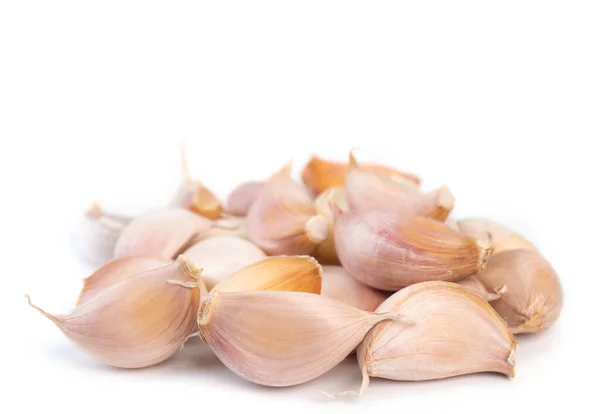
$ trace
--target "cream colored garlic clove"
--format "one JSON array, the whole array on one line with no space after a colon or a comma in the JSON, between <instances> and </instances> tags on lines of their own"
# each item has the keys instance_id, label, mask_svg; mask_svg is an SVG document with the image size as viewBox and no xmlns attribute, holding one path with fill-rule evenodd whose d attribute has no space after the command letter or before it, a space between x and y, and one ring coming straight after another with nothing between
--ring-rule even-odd
<instances>
[{"instance_id":1,"label":"cream colored garlic clove","mask_svg":"<svg viewBox=\"0 0 600 414\"><path fill-rule=\"evenodd\" d=\"M348 274L342 266L334 266L326 265L321 267L323 268L321 295L342 301L361 310L369 311L373 311L388 297L384 293L364 285Z\"/></svg>"},{"instance_id":2,"label":"cream colored garlic clove","mask_svg":"<svg viewBox=\"0 0 600 414\"><path fill-rule=\"evenodd\" d=\"M83 281L84 283L76 305L78 305L92 298L108 287L132 276L143 272L167 265L171 262L165 260L149 257L127 257L112 261L103 266Z\"/></svg>"},{"instance_id":3,"label":"cream colored garlic clove","mask_svg":"<svg viewBox=\"0 0 600 414\"><path fill-rule=\"evenodd\" d=\"M334 232L334 205L343 210L347 210L348 208L343 188L335 187L327 190L319 195L315 201L315 206L317 213L325 218L328 224L328 233L327 237L317 248L313 254L318 259L320 263L325 264L339 265L340 262L335 249Z\"/></svg>"},{"instance_id":4,"label":"cream colored garlic clove","mask_svg":"<svg viewBox=\"0 0 600 414\"><path fill-rule=\"evenodd\" d=\"M520 249L537 250L535 246L523 237L502 225L491 220L482 218L460 219L457 224L461 232L469 236L477 238L484 237L485 234L489 234L493 245L495 254L503 251Z\"/></svg>"},{"instance_id":5,"label":"cream colored garlic clove","mask_svg":"<svg viewBox=\"0 0 600 414\"><path fill-rule=\"evenodd\" d=\"M131 256L139 256L154 257L167 260L173 259L188 247L198 233L210 228L212 224L210 220L180 208L172 208L152 212L139 216L123 229L115 247L114 258L119 258Z\"/></svg>"},{"instance_id":6,"label":"cream colored garlic clove","mask_svg":"<svg viewBox=\"0 0 600 414\"><path fill-rule=\"evenodd\" d=\"M150 366L166 360L178 350L195 327L199 298L203 285L199 278L201 273L185 257L179 257L176 262L166 266L134 275L105 289L99 294L81 303L70 313L56 316L47 313L35 306L31 305L47 317L76 345L97 359L109 365L125 368L138 368Z\"/></svg>"},{"instance_id":7,"label":"cream colored garlic clove","mask_svg":"<svg viewBox=\"0 0 600 414\"><path fill-rule=\"evenodd\" d=\"M236 292L220 292L214 289L202 304L198 316L198 322L201 334L220 360L232 371L246 380L259 384L276 387L290 386L307 382L327 372L349 355L371 327L381 320L401 318L396 314L376 314L365 312L336 300L308 293L276 291Z\"/></svg>"},{"instance_id":8,"label":"cream colored garlic clove","mask_svg":"<svg viewBox=\"0 0 600 414\"><path fill-rule=\"evenodd\" d=\"M322 282L322 268L314 258L307 256L280 256L270 257L249 265L225 278L213 288L221 292L257 291L261 290L302 292L320 294Z\"/></svg>"},{"instance_id":9,"label":"cream colored garlic clove","mask_svg":"<svg viewBox=\"0 0 600 414\"><path fill-rule=\"evenodd\" d=\"M456 284L444 282L424 282L406 288L392 295L378 308L376 312L398 312L415 322L409 326L391 321L380 322L367 334L357 351L358 361L363 373L363 384L359 394L363 393L368 385L370 376L405 381L422 381L480 372L497 372L513 378L516 362L517 342L502 319L494 311L489 304L472 292Z\"/></svg>"},{"instance_id":10,"label":"cream colored garlic clove","mask_svg":"<svg viewBox=\"0 0 600 414\"><path fill-rule=\"evenodd\" d=\"M543 331L553 325L558 318L562 309L563 299L562 288L557 274L550 264L536 251L522 249L501 252L492 256L485 271L476 276L487 289L493 291L506 286L506 290L499 299L490 303L499 315L506 320L513 333L529 333Z\"/></svg>"},{"instance_id":11,"label":"cream colored garlic clove","mask_svg":"<svg viewBox=\"0 0 600 414\"><path fill-rule=\"evenodd\" d=\"M391 211L365 210L351 210L336 217L335 228L335 238L336 250L342 264L347 271L361 282L376 289L395 291L403 287L424 281L441 280L454 281L480 272L485 266L492 248L483 241L477 241L461 233L453 231L443 223L426 217L402 215Z\"/></svg>"},{"instance_id":12,"label":"cream colored garlic clove","mask_svg":"<svg viewBox=\"0 0 600 414\"><path fill-rule=\"evenodd\" d=\"M254 181L245 182L234 189L229 196L227 203L227 212L232 215L237 216L246 216L258 194L264 185L264 182Z\"/></svg>"},{"instance_id":13,"label":"cream colored garlic clove","mask_svg":"<svg viewBox=\"0 0 600 414\"><path fill-rule=\"evenodd\" d=\"M247 222L250 239L269 255L297 255L310 254L322 242L327 238L328 223L324 217L318 215L311 199L306 190L291 178L289 165L267 181L254 202L248 213Z\"/></svg>"},{"instance_id":14,"label":"cream colored garlic clove","mask_svg":"<svg viewBox=\"0 0 600 414\"><path fill-rule=\"evenodd\" d=\"M473 275L455 282L475 293L488 302L496 300L500 298L501 294L506 292L506 286L499 286L495 292L488 291L484 284L475 276Z\"/></svg>"},{"instance_id":15,"label":"cream colored garlic clove","mask_svg":"<svg viewBox=\"0 0 600 414\"><path fill-rule=\"evenodd\" d=\"M202 276L207 288L210 290L225 278L243 268L254 263L264 260L267 256L261 249L249 241L240 238L228 236L216 236L199 242L187 249L183 254L187 257L194 263L202 267L203 271Z\"/></svg>"}]
</instances>

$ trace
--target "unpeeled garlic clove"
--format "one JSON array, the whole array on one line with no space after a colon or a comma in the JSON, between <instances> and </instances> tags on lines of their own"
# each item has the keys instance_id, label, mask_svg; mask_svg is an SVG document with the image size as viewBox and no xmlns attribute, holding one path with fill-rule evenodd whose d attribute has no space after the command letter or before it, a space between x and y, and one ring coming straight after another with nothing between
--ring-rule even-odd
<instances>
[{"instance_id":1,"label":"unpeeled garlic clove","mask_svg":"<svg viewBox=\"0 0 600 414\"><path fill-rule=\"evenodd\" d=\"M313 254L318 259L320 263L325 264L339 265L340 262L335 249L334 232L334 217L335 215L333 210L334 206L343 210L347 210L348 208L343 188L335 187L327 190L320 194L315 201L315 206L317 213L325 218L328 224L328 232L327 237L317 248Z\"/></svg>"},{"instance_id":2,"label":"unpeeled garlic clove","mask_svg":"<svg viewBox=\"0 0 600 414\"><path fill-rule=\"evenodd\" d=\"M209 290L230 275L247 266L265 259L267 256L262 250L252 243L246 240L240 238L228 236L216 236L199 242L188 248L183 254L193 262L201 266L203 270L202 274L202 278Z\"/></svg>"},{"instance_id":3,"label":"unpeeled garlic clove","mask_svg":"<svg viewBox=\"0 0 600 414\"><path fill-rule=\"evenodd\" d=\"M342 266L336 266L324 265L323 269L321 295L342 301L361 310L370 311L374 311L387 297L384 293L364 285L348 274Z\"/></svg>"},{"instance_id":4,"label":"unpeeled garlic clove","mask_svg":"<svg viewBox=\"0 0 600 414\"><path fill-rule=\"evenodd\" d=\"M169 265L137 274L106 288L100 293L76 306L74 310L67 314L54 316L31 304L35 308L49 319L76 345L104 363L117 367L128 368L138 368L150 366L166 360L178 350L195 327L196 314L201 293L199 287L188 288L177 285L194 286L203 286L200 278L200 270L195 268L185 257L179 257L176 262Z\"/></svg>"},{"instance_id":5,"label":"unpeeled garlic clove","mask_svg":"<svg viewBox=\"0 0 600 414\"><path fill-rule=\"evenodd\" d=\"M213 237L228 236L240 238L249 240L247 221L245 217L227 216L213 220L208 228L199 232L199 233L194 236L192 243L196 243Z\"/></svg>"},{"instance_id":6,"label":"unpeeled garlic clove","mask_svg":"<svg viewBox=\"0 0 600 414\"><path fill-rule=\"evenodd\" d=\"M221 292L256 291L265 290L302 292L320 294L322 285L322 268L314 258L307 256L280 256L270 257L249 265L225 278L213 288Z\"/></svg>"},{"instance_id":7,"label":"unpeeled garlic clove","mask_svg":"<svg viewBox=\"0 0 600 414\"><path fill-rule=\"evenodd\" d=\"M255 181L251 181L242 184L235 188L229 195L227 203L227 212L232 215L237 216L246 216L258 194L264 185L264 182Z\"/></svg>"},{"instance_id":8,"label":"unpeeled garlic clove","mask_svg":"<svg viewBox=\"0 0 600 414\"><path fill-rule=\"evenodd\" d=\"M437 379L479 372L497 372L513 378L516 362L517 342L502 319L494 311L489 304L472 292L456 284L444 282L424 282L404 289L391 296L378 308L376 312L398 312L415 322L409 326L391 321L382 321L372 328L357 349L358 361L363 373L363 384L360 395L367 389L369 376L406 381L416 381Z\"/></svg>"},{"instance_id":9,"label":"unpeeled garlic clove","mask_svg":"<svg viewBox=\"0 0 600 414\"><path fill-rule=\"evenodd\" d=\"M477 238L482 237L486 234L489 234L494 248L494 254L508 250L525 249L537 251L536 247L530 242L518 234L500 224L488 219L480 218L473 218L469 219L462 219L457 222L460 231L465 234Z\"/></svg>"},{"instance_id":10,"label":"unpeeled garlic clove","mask_svg":"<svg viewBox=\"0 0 600 414\"><path fill-rule=\"evenodd\" d=\"M552 266L536 251L522 249L501 252L492 256L485 270L476 276L487 289L493 291L506 286L505 292L501 295L499 299L490 303L499 315L506 320L513 333L529 333L543 331L553 325L559 317L563 303L563 295L559 278Z\"/></svg>"},{"instance_id":11,"label":"unpeeled garlic clove","mask_svg":"<svg viewBox=\"0 0 600 414\"><path fill-rule=\"evenodd\" d=\"M126 226L121 233L115 247L114 258L119 258L131 256L139 256L154 257L167 260L173 259L187 248L197 234L211 227L212 222L206 218L202 217L182 208L170 208L147 213L138 217Z\"/></svg>"},{"instance_id":12,"label":"unpeeled garlic clove","mask_svg":"<svg viewBox=\"0 0 600 414\"><path fill-rule=\"evenodd\" d=\"M475 293L488 302L496 300L500 298L501 294L506 291L506 286L499 286L495 292L490 292L480 280L474 275L473 275L455 282L462 286Z\"/></svg>"},{"instance_id":13,"label":"unpeeled garlic clove","mask_svg":"<svg viewBox=\"0 0 600 414\"><path fill-rule=\"evenodd\" d=\"M492 249L484 240L476 240L461 233L452 230L443 223L429 218L417 216L409 216L390 211L366 210L351 210L338 216L335 223L335 240L336 250L342 264L347 271L361 282L376 289L395 291L403 287L420 282L436 280L454 281L480 272L485 266Z\"/></svg>"},{"instance_id":14,"label":"unpeeled garlic clove","mask_svg":"<svg viewBox=\"0 0 600 414\"><path fill-rule=\"evenodd\" d=\"M149 270L164 266L171 262L151 257L127 257L112 261L103 266L84 280L84 284L77 302L78 305L95 296L108 287L132 276L143 272Z\"/></svg>"},{"instance_id":15,"label":"unpeeled garlic clove","mask_svg":"<svg viewBox=\"0 0 600 414\"><path fill-rule=\"evenodd\" d=\"M200 333L219 359L232 371L246 380L259 384L276 387L290 386L307 382L327 372L351 353L371 327L380 321L400 317L395 314L375 314L362 311L342 302L318 295L307 293L278 291L224 292L213 290L202 304L198 316Z\"/></svg>"},{"instance_id":16,"label":"unpeeled garlic clove","mask_svg":"<svg viewBox=\"0 0 600 414\"><path fill-rule=\"evenodd\" d=\"M291 178L289 166L273 176L267 181L254 202L248 213L247 222L250 239L269 255L297 255L310 254L322 242L327 238L328 223L324 217L318 215L311 199L306 190Z\"/></svg>"}]
</instances>

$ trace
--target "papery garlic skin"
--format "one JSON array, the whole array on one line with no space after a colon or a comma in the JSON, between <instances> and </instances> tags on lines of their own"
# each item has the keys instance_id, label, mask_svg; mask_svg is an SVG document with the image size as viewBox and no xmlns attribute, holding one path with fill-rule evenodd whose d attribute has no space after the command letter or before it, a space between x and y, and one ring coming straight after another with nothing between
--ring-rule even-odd
<instances>
[{"instance_id":1,"label":"papery garlic skin","mask_svg":"<svg viewBox=\"0 0 600 414\"><path fill-rule=\"evenodd\" d=\"M275 387L292 386L312 380L328 371L349 355L372 326L382 320L398 317L394 314L375 314L362 311L339 301L308 293L277 291L235 292L221 292L214 290L202 304L198 316L200 333L219 359L232 371L246 380L259 384Z\"/></svg>"},{"instance_id":2,"label":"papery garlic skin","mask_svg":"<svg viewBox=\"0 0 600 414\"><path fill-rule=\"evenodd\" d=\"M115 247L114 258L119 258L131 256L139 256L154 257L168 260L173 259L188 247L197 234L211 227L212 222L206 218L181 208L170 208L152 212L139 216L123 229Z\"/></svg>"},{"instance_id":3,"label":"papery garlic skin","mask_svg":"<svg viewBox=\"0 0 600 414\"><path fill-rule=\"evenodd\" d=\"M415 322L409 326L391 321L380 322L367 334L357 351L358 360L365 376L385 378L406 381L417 381L437 379L479 372L497 372L513 378L516 362L517 342L502 319L496 314L489 304L472 292L456 284L444 282L424 282L406 288L392 295L378 308L376 312L398 312ZM367 377L360 392L365 390L368 383Z\"/></svg>"},{"instance_id":4,"label":"papery garlic skin","mask_svg":"<svg viewBox=\"0 0 600 414\"><path fill-rule=\"evenodd\" d=\"M339 265L340 262L335 249L334 232L334 213L333 209L334 205L340 209L347 210L348 208L343 188L337 187L333 187L320 194L315 201L315 207L318 214L326 219L328 224L327 231L327 237L317 248L313 254L318 259L320 263L324 264Z\"/></svg>"},{"instance_id":5,"label":"papery garlic skin","mask_svg":"<svg viewBox=\"0 0 600 414\"><path fill-rule=\"evenodd\" d=\"M234 189L229 195L227 203L227 212L232 215L237 216L246 216L254 201L264 185L264 182L256 181L252 181L243 183Z\"/></svg>"},{"instance_id":6,"label":"papery garlic skin","mask_svg":"<svg viewBox=\"0 0 600 414\"><path fill-rule=\"evenodd\" d=\"M202 278L206 286L209 290L230 275L247 266L263 260L268 257L261 249L249 241L240 238L228 236L217 236L199 242L188 248L183 254L187 257L195 264L203 269Z\"/></svg>"},{"instance_id":7,"label":"papery garlic skin","mask_svg":"<svg viewBox=\"0 0 600 414\"><path fill-rule=\"evenodd\" d=\"M323 268L321 295L344 302L359 309L372 312L376 310L377 308L387 297L384 293L364 285L348 274L342 266L336 266L326 265L321 267Z\"/></svg>"},{"instance_id":8,"label":"papery garlic skin","mask_svg":"<svg viewBox=\"0 0 600 414\"><path fill-rule=\"evenodd\" d=\"M466 288L479 296L488 302L496 300L500 298L501 294L506 291L506 286L499 286L496 291L492 292L488 291L484 284L476 276L472 275L458 281L456 283Z\"/></svg>"},{"instance_id":9,"label":"papery garlic skin","mask_svg":"<svg viewBox=\"0 0 600 414\"><path fill-rule=\"evenodd\" d=\"M394 291L415 283L438 280L452 281L461 279L479 272L484 268L491 252L491 246L452 230L443 223L426 217L404 215L389 211L367 210L351 210L336 217L334 233L337 254L342 264L347 271L361 282L376 289Z\"/></svg>"},{"instance_id":10,"label":"papery garlic skin","mask_svg":"<svg viewBox=\"0 0 600 414\"><path fill-rule=\"evenodd\" d=\"M209 228L201 231L195 235L191 243L191 244L195 244L200 241L215 237L226 236L235 237L249 240L248 227L245 217L227 216L213 220Z\"/></svg>"},{"instance_id":11,"label":"papery garlic skin","mask_svg":"<svg viewBox=\"0 0 600 414\"><path fill-rule=\"evenodd\" d=\"M508 250L525 249L537 251L537 248L530 242L518 234L504 226L491 220L482 218L471 218L457 221L458 228L463 233L469 236L477 238L484 237L487 233L491 239L495 254Z\"/></svg>"},{"instance_id":12,"label":"papery garlic skin","mask_svg":"<svg viewBox=\"0 0 600 414\"><path fill-rule=\"evenodd\" d=\"M185 287L177 284L203 285L199 279L200 270L195 268L187 259L181 257L175 262L166 266L137 274L106 288L99 294L81 303L70 313L62 315L51 315L34 306L38 310L51 320L72 342L95 358L111 366L126 368L138 368L150 366L166 360L178 350L195 327L200 292L200 288Z\"/></svg>"},{"instance_id":13,"label":"papery garlic skin","mask_svg":"<svg viewBox=\"0 0 600 414\"><path fill-rule=\"evenodd\" d=\"M506 251L493 255L484 271L476 276L485 285L488 290L496 290L505 286L505 291L498 299L490 303L499 315L506 320L513 333L531 333L546 330L555 323L561 312L563 304L563 297L562 288L557 273L552 267L538 252L523 249Z\"/></svg>"}]
</instances>

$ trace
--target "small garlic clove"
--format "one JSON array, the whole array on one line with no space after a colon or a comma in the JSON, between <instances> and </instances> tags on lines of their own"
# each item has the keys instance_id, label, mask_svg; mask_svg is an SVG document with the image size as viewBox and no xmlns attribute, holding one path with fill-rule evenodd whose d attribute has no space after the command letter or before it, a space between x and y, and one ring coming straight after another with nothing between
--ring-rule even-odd
<instances>
[{"instance_id":1,"label":"small garlic clove","mask_svg":"<svg viewBox=\"0 0 600 414\"><path fill-rule=\"evenodd\" d=\"M237 216L246 216L250 208L264 184L264 182L252 181L248 182L245 182L234 189L229 196L227 203L227 212L232 215Z\"/></svg>"},{"instance_id":2,"label":"small garlic clove","mask_svg":"<svg viewBox=\"0 0 600 414\"><path fill-rule=\"evenodd\" d=\"M81 303L70 313L62 315L52 315L31 304L35 308L49 319L76 345L97 359L111 366L126 368L138 368L150 366L166 360L178 350L195 327L199 298L203 285L200 279L200 270L195 268L187 259L181 256L172 264L132 276L105 289L99 294Z\"/></svg>"},{"instance_id":3,"label":"small garlic clove","mask_svg":"<svg viewBox=\"0 0 600 414\"><path fill-rule=\"evenodd\" d=\"M357 356L364 376L360 394L364 392L368 384L368 377L377 377L405 381L417 381L437 379L480 372L497 372L513 378L516 363L517 341L508 329L505 322L496 314L489 304L472 292L454 283L440 282L424 282L404 289L391 296L378 308L377 312L398 312L415 323L410 325L389 321L381 322L371 329L357 349Z\"/></svg>"},{"instance_id":4,"label":"small garlic clove","mask_svg":"<svg viewBox=\"0 0 600 414\"><path fill-rule=\"evenodd\" d=\"M198 233L211 227L212 222L206 218L202 217L182 208L171 208L152 212L139 216L124 228L116 244L114 252L114 258L119 258L131 256L139 256L154 257L168 260L173 259L180 253L186 249Z\"/></svg>"},{"instance_id":5,"label":"small garlic clove","mask_svg":"<svg viewBox=\"0 0 600 414\"><path fill-rule=\"evenodd\" d=\"M499 315L506 320L513 333L530 333L542 331L553 325L559 317L563 304L562 288L557 274L550 264L536 251L523 249L504 251L491 257L485 270L476 276L487 289L492 291L501 289L505 286L505 292L501 294L499 299L490 303Z\"/></svg>"},{"instance_id":6,"label":"small garlic clove","mask_svg":"<svg viewBox=\"0 0 600 414\"><path fill-rule=\"evenodd\" d=\"M267 256L262 250L252 243L246 240L240 238L228 236L216 236L199 242L187 249L183 254L187 257L194 263L202 267L202 278L208 289L210 290L222 280L241 269L247 266L265 259Z\"/></svg>"},{"instance_id":7,"label":"small garlic clove","mask_svg":"<svg viewBox=\"0 0 600 414\"><path fill-rule=\"evenodd\" d=\"M315 201L315 206L318 214L322 216L326 219L328 224L327 237L317 248L313 254L318 259L320 263L324 264L339 265L340 263L335 249L334 232L334 221L335 215L333 209L335 205L346 210L348 209L343 188L335 187L327 190L320 194Z\"/></svg>"},{"instance_id":8,"label":"small garlic clove","mask_svg":"<svg viewBox=\"0 0 600 414\"><path fill-rule=\"evenodd\" d=\"M322 277L322 268L314 258L307 256L280 256L270 257L249 265L225 278L213 288L221 292L259 291L263 290L304 292L317 294L321 293Z\"/></svg>"},{"instance_id":9,"label":"small garlic clove","mask_svg":"<svg viewBox=\"0 0 600 414\"><path fill-rule=\"evenodd\" d=\"M469 236L477 238L483 237L486 233L490 235L495 254L507 250L525 249L537 251L536 247L530 242L518 234L500 224L488 219L480 218L460 219L457 224L461 232Z\"/></svg>"},{"instance_id":10,"label":"small garlic clove","mask_svg":"<svg viewBox=\"0 0 600 414\"><path fill-rule=\"evenodd\" d=\"M493 292L488 291L484 284L475 276L473 275L455 282L475 293L481 297L488 302L496 300L500 298L501 294L506 291L506 286L502 286L498 287L497 291Z\"/></svg>"},{"instance_id":11,"label":"small garlic clove","mask_svg":"<svg viewBox=\"0 0 600 414\"><path fill-rule=\"evenodd\" d=\"M344 302L359 309L372 312L388 297L384 293L364 285L348 274L342 266L336 266L324 265L323 269L321 295Z\"/></svg>"},{"instance_id":12,"label":"small garlic clove","mask_svg":"<svg viewBox=\"0 0 600 414\"><path fill-rule=\"evenodd\" d=\"M149 270L164 266L171 262L151 257L127 257L112 261L103 266L84 280L84 284L76 304L78 305L95 296L108 287L132 276L143 272Z\"/></svg>"},{"instance_id":13,"label":"small garlic clove","mask_svg":"<svg viewBox=\"0 0 600 414\"><path fill-rule=\"evenodd\" d=\"M309 293L277 291L225 292L213 290L202 304L198 316L198 323L201 335L217 356L229 369L246 380L259 384L276 387L292 386L306 382L318 377L331 369L349 355L371 327L381 320L401 318L395 314L376 314L365 312L336 300Z\"/></svg>"},{"instance_id":14,"label":"small garlic clove","mask_svg":"<svg viewBox=\"0 0 600 414\"><path fill-rule=\"evenodd\" d=\"M361 282L376 289L395 291L406 286L420 282L436 280L454 281L480 272L485 266L492 249L484 240L478 241L461 233L452 230L443 223L426 217L402 215L391 211L365 210L351 210L336 217L335 228L335 240L336 250L342 264L347 271Z\"/></svg>"},{"instance_id":15,"label":"small garlic clove","mask_svg":"<svg viewBox=\"0 0 600 414\"><path fill-rule=\"evenodd\" d=\"M207 229L203 230L193 237L192 244L215 237L226 236L234 237L249 240L248 228L246 218L244 217L228 216L226 217L222 217L212 221L211 225Z\"/></svg>"}]
</instances>

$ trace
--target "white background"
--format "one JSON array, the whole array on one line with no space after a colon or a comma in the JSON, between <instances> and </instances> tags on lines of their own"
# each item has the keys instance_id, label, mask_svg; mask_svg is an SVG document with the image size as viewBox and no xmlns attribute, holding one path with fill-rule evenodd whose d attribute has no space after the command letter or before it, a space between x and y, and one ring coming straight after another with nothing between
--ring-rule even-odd
<instances>
[{"instance_id":1,"label":"white background","mask_svg":"<svg viewBox=\"0 0 600 414\"><path fill-rule=\"evenodd\" d=\"M600 6L597 1L315 1L103 2L7 0L0 4L0 120L2 200L1 343L2 351L0 412L122 412L169 413L261 410L265 412L448 412L547 412L597 406L598 342L598 206L598 139L600 135ZM448 183L457 198L455 216L485 215L508 224L535 242L561 275L565 294L564 312L555 328L545 334L521 339L516 379L486 374L423 383L373 382L362 400L330 401L319 394L358 388L361 379L352 358L317 381L290 389L269 389L250 384L232 374L206 349L193 343L169 362L148 369L128 371L104 367L73 347L54 326L26 305L24 293L51 312L67 311L77 295L81 279L91 271L74 255L69 238L82 213L94 200L128 213L162 205L178 182L178 142L187 142L193 174L223 196L239 181L265 177L293 157L297 172L313 151L342 160L353 145L366 150L378 160L422 175L427 189Z\"/></svg>"}]
</instances>

